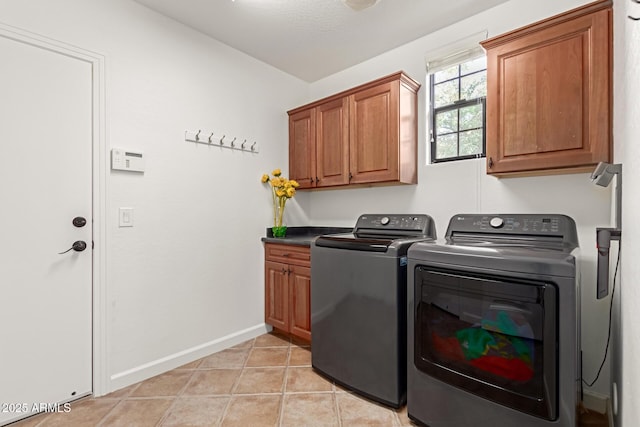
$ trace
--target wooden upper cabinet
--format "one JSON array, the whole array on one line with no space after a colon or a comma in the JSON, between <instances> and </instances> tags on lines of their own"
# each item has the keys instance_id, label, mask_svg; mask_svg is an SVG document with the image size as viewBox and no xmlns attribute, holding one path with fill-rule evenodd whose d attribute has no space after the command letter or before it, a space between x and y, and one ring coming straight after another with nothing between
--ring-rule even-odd
<instances>
[{"instance_id":1,"label":"wooden upper cabinet","mask_svg":"<svg viewBox=\"0 0 640 427\"><path fill-rule=\"evenodd\" d=\"M420 85L401 72L399 72L289 111L290 147L290 173L296 181L298 176L303 177L305 183L300 188L312 188L364 184L368 185L382 183L417 184L417 95ZM311 138L305 132L315 126L315 138ZM315 155L310 159L305 156L315 149ZM310 123L308 127L299 125L301 120ZM306 142L306 149L299 147ZM315 174L309 175L313 169Z\"/></svg>"},{"instance_id":2,"label":"wooden upper cabinet","mask_svg":"<svg viewBox=\"0 0 640 427\"><path fill-rule=\"evenodd\" d=\"M351 125L350 134L350 168L352 175L352 183L380 182L398 180L399 119L398 96L399 86L398 82L388 82L360 92L350 96L350 121Z\"/></svg>"},{"instance_id":3,"label":"wooden upper cabinet","mask_svg":"<svg viewBox=\"0 0 640 427\"><path fill-rule=\"evenodd\" d=\"M612 62L611 25L611 0L593 3L481 43L487 52L487 118L486 139L487 173L498 175L514 175L587 171L600 161L610 162L612 147L612 95L611 66Z\"/></svg>"},{"instance_id":4,"label":"wooden upper cabinet","mask_svg":"<svg viewBox=\"0 0 640 427\"><path fill-rule=\"evenodd\" d=\"M316 114L316 186L328 186L349 184L349 104L347 98L342 98L324 103L315 108Z\"/></svg>"},{"instance_id":5,"label":"wooden upper cabinet","mask_svg":"<svg viewBox=\"0 0 640 427\"><path fill-rule=\"evenodd\" d=\"M316 157L315 146L316 118L315 109L303 110L289 116L289 178L295 180L300 184L300 188L310 188L314 186L316 173Z\"/></svg>"}]
</instances>

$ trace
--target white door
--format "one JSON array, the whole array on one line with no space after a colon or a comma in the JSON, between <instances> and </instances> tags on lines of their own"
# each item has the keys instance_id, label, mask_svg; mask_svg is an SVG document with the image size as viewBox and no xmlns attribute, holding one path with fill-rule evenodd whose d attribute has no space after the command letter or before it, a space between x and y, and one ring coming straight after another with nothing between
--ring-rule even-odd
<instances>
[{"instance_id":1,"label":"white door","mask_svg":"<svg viewBox=\"0 0 640 427\"><path fill-rule=\"evenodd\" d=\"M28 44L8 39L0 35L0 406L0 425L36 412L56 409L55 405L91 393L92 387L92 78L90 63ZM63 254L75 241L86 242L87 248L83 251L72 250ZM80 227L71 222L77 217L86 218L86 224Z\"/></svg>"}]
</instances>

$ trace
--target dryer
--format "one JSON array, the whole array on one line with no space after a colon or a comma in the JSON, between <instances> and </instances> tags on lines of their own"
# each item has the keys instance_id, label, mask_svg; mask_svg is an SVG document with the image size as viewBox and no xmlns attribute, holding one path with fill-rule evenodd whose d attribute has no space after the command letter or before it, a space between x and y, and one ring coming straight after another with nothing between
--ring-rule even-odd
<instances>
[{"instance_id":1,"label":"dryer","mask_svg":"<svg viewBox=\"0 0 640 427\"><path fill-rule=\"evenodd\" d=\"M462 214L451 218L444 242L426 244L416 243L408 250L408 378L407 393L408 415L412 420L431 427L556 426L577 426L576 410L580 401L580 292L577 262L578 241L575 222L565 215L518 214L498 215Z\"/></svg>"}]
</instances>

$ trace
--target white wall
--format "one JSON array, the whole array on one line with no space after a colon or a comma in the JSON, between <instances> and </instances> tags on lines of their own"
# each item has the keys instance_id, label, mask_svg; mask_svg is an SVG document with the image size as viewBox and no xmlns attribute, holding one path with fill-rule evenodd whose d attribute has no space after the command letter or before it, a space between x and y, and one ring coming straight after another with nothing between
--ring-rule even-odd
<instances>
[{"instance_id":1,"label":"white wall","mask_svg":"<svg viewBox=\"0 0 640 427\"><path fill-rule=\"evenodd\" d=\"M595 227L610 225L611 188L605 189L592 185L587 173L538 177L497 179L486 175L484 159L427 165L426 137L427 131L425 53L484 30L492 37L581 5L587 2L576 0L548 0L533 2L522 0L512 0L487 11L312 84L310 94L312 99L317 99L356 85L402 69L423 85L419 93L419 185L413 186L314 192L311 196L311 219L313 223L336 225L352 225L359 214L367 212L413 212L430 214L435 219L439 236L443 236L450 217L458 213L486 212L497 213L561 213L573 217L577 223L581 248L582 296L582 344L584 352L584 371L586 379L592 380L603 356L607 332L608 299L595 301L596 252L595 247ZM600 379L590 391L597 395L609 395L609 372L607 363Z\"/></svg>"},{"instance_id":2,"label":"white wall","mask_svg":"<svg viewBox=\"0 0 640 427\"><path fill-rule=\"evenodd\" d=\"M264 332L263 249L260 239L270 222L270 194L259 181L262 174L278 167L286 168L288 132L286 110L305 101L309 85L128 0L7 0L0 2L0 22L105 55L108 146L142 150L147 158L145 175L122 172L107 173L107 215L106 354L107 383L96 387L99 395L193 359L233 342L234 335L243 330L255 334ZM228 135L257 140L261 147L259 155L217 149L184 141L184 130L212 129ZM134 207L134 228L117 228L118 207Z\"/></svg>"},{"instance_id":3,"label":"white wall","mask_svg":"<svg viewBox=\"0 0 640 427\"><path fill-rule=\"evenodd\" d=\"M614 5L615 18L614 37L615 42L614 81L615 106L614 111L614 136L616 140L616 162L623 162L623 210L622 227L623 231L622 270L622 280L618 285L614 317L614 345L612 379L617 385L618 409L615 419L615 426L632 427L638 425L640 418L640 367L637 361L637 356L640 352L640 335L635 327L640 323L640 289L637 285L637 281L640 276L640 228L637 221L640 216L640 200L637 195L640 190L640 129L640 104L638 100L640 89L640 22L629 20L626 15L640 17L640 7L627 0L615 0Z\"/></svg>"}]
</instances>

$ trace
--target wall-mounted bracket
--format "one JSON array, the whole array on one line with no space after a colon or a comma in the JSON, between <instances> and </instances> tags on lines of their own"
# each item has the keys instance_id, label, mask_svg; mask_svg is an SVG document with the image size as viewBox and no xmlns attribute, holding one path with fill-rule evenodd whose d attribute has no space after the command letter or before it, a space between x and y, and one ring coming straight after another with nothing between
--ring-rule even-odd
<instances>
[{"instance_id":1,"label":"wall-mounted bracket","mask_svg":"<svg viewBox=\"0 0 640 427\"><path fill-rule=\"evenodd\" d=\"M597 228L596 231L598 256L597 263L597 285L596 294L597 299L601 299L607 296L609 292L609 265L610 263L609 256L611 241L620 241L622 231L618 228Z\"/></svg>"}]
</instances>

